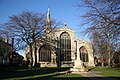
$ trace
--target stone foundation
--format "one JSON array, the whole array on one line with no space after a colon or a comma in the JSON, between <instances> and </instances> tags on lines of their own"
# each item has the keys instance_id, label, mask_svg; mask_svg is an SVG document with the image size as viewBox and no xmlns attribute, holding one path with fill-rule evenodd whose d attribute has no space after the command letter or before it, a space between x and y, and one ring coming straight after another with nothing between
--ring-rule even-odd
<instances>
[{"instance_id":1,"label":"stone foundation","mask_svg":"<svg viewBox=\"0 0 120 80\"><path fill-rule=\"evenodd\" d=\"M40 67L57 67L57 64L53 64L49 62L40 62Z\"/></svg>"},{"instance_id":2,"label":"stone foundation","mask_svg":"<svg viewBox=\"0 0 120 80\"><path fill-rule=\"evenodd\" d=\"M87 71L83 68L70 68L70 71L73 72L85 72Z\"/></svg>"},{"instance_id":3,"label":"stone foundation","mask_svg":"<svg viewBox=\"0 0 120 80\"><path fill-rule=\"evenodd\" d=\"M74 72L87 72L88 70L84 68L83 63L81 60L75 60L74 67L69 69L71 70L69 71Z\"/></svg>"}]
</instances>

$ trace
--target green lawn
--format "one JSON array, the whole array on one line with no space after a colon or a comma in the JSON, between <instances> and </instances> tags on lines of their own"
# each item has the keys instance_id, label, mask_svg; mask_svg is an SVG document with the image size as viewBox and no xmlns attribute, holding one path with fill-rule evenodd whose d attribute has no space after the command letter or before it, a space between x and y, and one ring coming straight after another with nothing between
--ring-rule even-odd
<instances>
[{"instance_id":1,"label":"green lawn","mask_svg":"<svg viewBox=\"0 0 120 80\"><path fill-rule=\"evenodd\" d=\"M91 70L96 71L100 72L97 74L103 75L109 77L120 77L120 68L116 68L108 67L96 67Z\"/></svg>"},{"instance_id":2,"label":"green lawn","mask_svg":"<svg viewBox=\"0 0 120 80\"><path fill-rule=\"evenodd\" d=\"M40 80L57 80L55 79L59 80L57 79L62 80L67 80L65 79L70 80L90 80L87 78L85 78L81 76L78 74L70 74L60 73L61 71L65 71L70 69L68 68L40 68L26 69L12 68L2 68L4 69L0 68L0 79L7 80L16 80L22 79L25 80L23 79L27 80L26 79L30 80L28 79L33 80L37 80L35 79Z\"/></svg>"},{"instance_id":3,"label":"green lawn","mask_svg":"<svg viewBox=\"0 0 120 80\"><path fill-rule=\"evenodd\" d=\"M70 69L68 68L41 68L25 69L24 67L24 69L13 67L8 67L6 68L0 68L0 80L2 79L3 80L18 80L20 79L25 80L23 79L27 80L25 79L30 80L67 80L65 79L70 80L88 80L90 79L80 76L82 75L76 74L72 74L60 73L61 71L65 71ZM93 67L91 71L95 71L100 72L97 74L105 75L103 76L110 77L120 77L120 68L103 67L102 67L95 67L94 69Z\"/></svg>"}]
</instances>

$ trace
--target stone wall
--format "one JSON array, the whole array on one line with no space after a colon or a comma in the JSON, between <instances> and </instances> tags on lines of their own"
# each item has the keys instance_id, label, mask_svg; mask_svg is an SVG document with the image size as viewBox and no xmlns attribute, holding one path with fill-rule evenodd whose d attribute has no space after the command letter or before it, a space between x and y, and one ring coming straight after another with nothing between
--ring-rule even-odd
<instances>
[{"instance_id":1,"label":"stone wall","mask_svg":"<svg viewBox=\"0 0 120 80\"><path fill-rule=\"evenodd\" d=\"M60 62L61 67L72 67L76 58L76 43L75 41L77 40L75 35L75 31L72 30L66 27L62 27L64 28L57 28L53 31L55 32L52 32L46 36L52 41L55 41L49 44L55 47L54 49L56 49L52 51L51 58L51 62L39 62L39 50L42 45L44 45L44 43L38 43L37 52L37 63L40 63L40 67L57 67L57 61L59 57L59 56L57 57L56 53L59 55L60 53L60 49L59 51L60 46L58 46L57 45L57 41L60 42L60 37L62 33L66 32L70 35L71 41L71 61L68 61ZM83 63L87 66L95 66L94 63L94 58L93 53L92 44L83 40L78 40L78 47L81 48L83 46L87 49L88 53L89 62L88 62ZM35 60L34 58L33 56L33 60ZM33 55L34 57L34 52ZM60 43L58 44L60 45ZM28 51L27 49L26 51Z\"/></svg>"}]
</instances>

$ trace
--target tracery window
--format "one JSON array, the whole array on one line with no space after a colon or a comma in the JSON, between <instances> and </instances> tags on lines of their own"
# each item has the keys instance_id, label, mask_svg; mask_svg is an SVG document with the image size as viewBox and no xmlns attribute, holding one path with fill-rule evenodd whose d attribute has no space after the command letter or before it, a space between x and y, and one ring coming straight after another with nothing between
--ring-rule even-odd
<instances>
[{"instance_id":1,"label":"tracery window","mask_svg":"<svg viewBox=\"0 0 120 80\"><path fill-rule=\"evenodd\" d=\"M71 61L71 39L68 33L66 32L65 32L61 34L60 39L60 43L61 57L61 61Z\"/></svg>"},{"instance_id":2,"label":"tracery window","mask_svg":"<svg viewBox=\"0 0 120 80\"><path fill-rule=\"evenodd\" d=\"M84 62L88 62L88 54L86 48L84 46L80 48L80 59Z\"/></svg>"},{"instance_id":3,"label":"tracery window","mask_svg":"<svg viewBox=\"0 0 120 80\"><path fill-rule=\"evenodd\" d=\"M50 46L46 45L45 45L41 47L39 51L39 61L46 62L51 62L51 51Z\"/></svg>"}]
</instances>

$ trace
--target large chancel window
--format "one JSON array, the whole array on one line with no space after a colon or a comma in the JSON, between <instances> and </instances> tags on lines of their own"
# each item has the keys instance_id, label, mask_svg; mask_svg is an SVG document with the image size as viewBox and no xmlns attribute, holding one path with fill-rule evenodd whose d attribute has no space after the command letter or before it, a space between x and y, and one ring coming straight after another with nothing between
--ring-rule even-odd
<instances>
[{"instance_id":1,"label":"large chancel window","mask_svg":"<svg viewBox=\"0 0 120 80\"><path fill-rule=\"evenodd\" d=\"M68 33L66 32L65 32L61 34L60 39L60 46L61 53L60 56L61 54L60 58L61 56L61 61L71 61L71 39Z\"/></svg>"},{"instance_id":2,"label":"large chancel window","mask_svg":"<svg viewBox=\"0 0 120 80\"><path fill-rule=\"evenodd\" d=\"M51 51L50 46L46 45L45 45L41 47L39 51L39 61L42 62L51 62Z\"/></svg>"},{"instance_id":3,"label":"large chancel window","mask_svg":"<svg viewBox=\"0 0 120 80\"><path fill-rule=\"evenodd\" d=\"M88 54L86 48L84 46L80 48L80 59L84 62L88 62Z\"/></svg>"}]
</instances>

